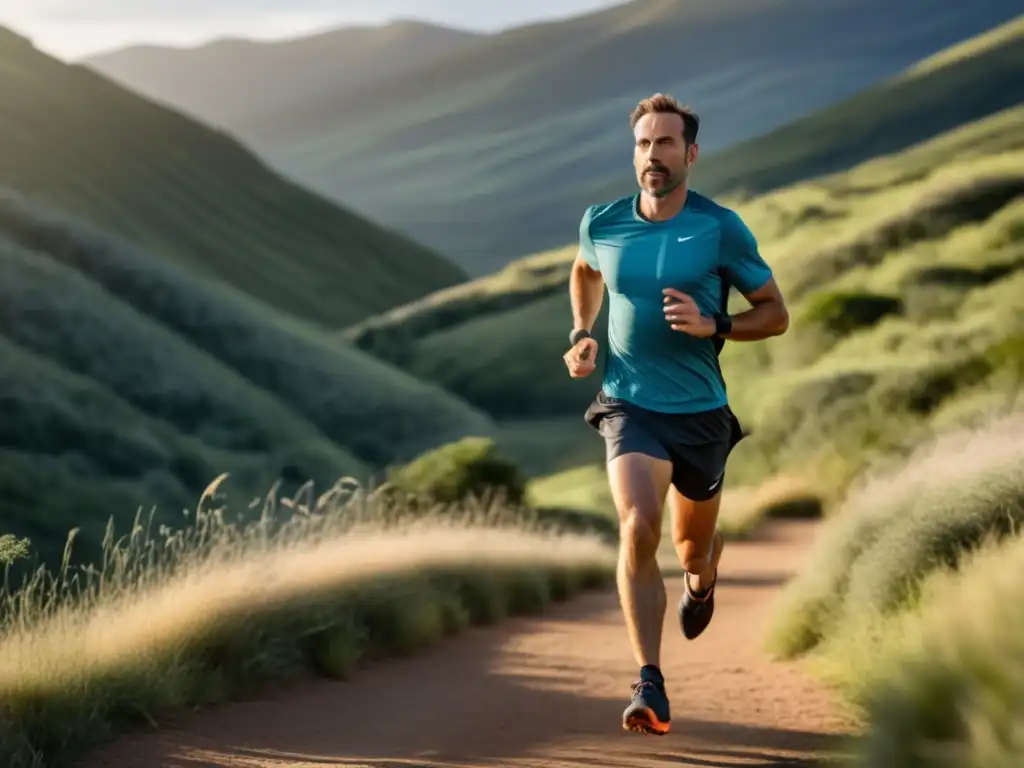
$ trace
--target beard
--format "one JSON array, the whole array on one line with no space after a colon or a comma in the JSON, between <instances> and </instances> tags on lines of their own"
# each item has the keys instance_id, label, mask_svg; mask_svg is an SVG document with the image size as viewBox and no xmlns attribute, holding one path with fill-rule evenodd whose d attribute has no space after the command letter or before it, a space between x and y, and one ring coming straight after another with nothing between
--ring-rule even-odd
<instances>
[{"instance_id":1,"label":"beard","mask_svg":"<svg viewBox=\"0 0 1024 768\"><path fill-rule=\"evenodd\" d=\"M642 189L653 197L665 197L674 191L687 180L689 173L689 166L685 165L674 173L665 166L655 163L646 167L641 175L640 184ZM650 175L654 173L660 175Z\"/></svg>"}]
</instances>

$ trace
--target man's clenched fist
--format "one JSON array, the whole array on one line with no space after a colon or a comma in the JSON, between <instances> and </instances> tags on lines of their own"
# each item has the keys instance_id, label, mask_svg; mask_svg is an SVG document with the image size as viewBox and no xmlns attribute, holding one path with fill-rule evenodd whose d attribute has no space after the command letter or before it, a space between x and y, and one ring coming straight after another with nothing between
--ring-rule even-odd
<instances>
[{"instance_id":1,"label":"man's clenched fist","mask_svg":"<svg viewBox=\"0 0 1024 768\"><path fill-rule=\"evenodd\" d=\"M695 301L688 295L671 288L663 289L664 297L664 312L666 320L672 329L699 338L708 338L714 335L716 331L716 324L714 319L703 315Z\"/></svg>"},{"instance_id":2,"label":"man's clenched fist","mask_svg":"<svg viewBox=\"0 0 1024 768\"><path fill-rule=\"evenodd\" d=\"M598 349L598 342L594 339L589 337L581 340L563 356L565 362L571 377L576 378L585 377L594 371Z\"/></svg>"}]
</instances>

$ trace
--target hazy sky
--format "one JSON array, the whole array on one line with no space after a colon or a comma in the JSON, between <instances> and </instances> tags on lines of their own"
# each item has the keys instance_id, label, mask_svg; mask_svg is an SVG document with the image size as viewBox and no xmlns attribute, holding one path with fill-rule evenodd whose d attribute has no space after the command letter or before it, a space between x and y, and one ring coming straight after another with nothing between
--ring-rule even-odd
<instances>
[{"instance_id":1,"label":"hazy sky","mask_svg":"<svg viewBox=\"0 0 1024 768\"><path fill-rule=\"evenodd\" d=\"M0 22L31 38L39 48L66 60L129 43L150 42L173 44L193 44L214 37L229 35L262 38L285 37L344 23L377 23L398 17L428 20L460 27L488 31L530 21L564 16L619 3L624 0L451 0L231 0L0 0Z\"/></svg>"}]
</instances>

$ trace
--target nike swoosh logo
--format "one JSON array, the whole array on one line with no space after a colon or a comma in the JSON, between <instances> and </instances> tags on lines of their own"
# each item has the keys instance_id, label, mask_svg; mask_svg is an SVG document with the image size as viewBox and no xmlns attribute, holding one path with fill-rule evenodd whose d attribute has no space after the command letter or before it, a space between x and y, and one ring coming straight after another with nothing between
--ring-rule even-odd
<instances>
[{"instance_id":1,"label":"nike swoosh logo","mask_svg":"<svg viewBox=\"0 0 1024 768\"><path fill-rule=\"evenodd\" d=\"M722 479L722 476L719 476L709 488L708 490L710 491L715 489L720 483Z\"/></svg>"},{"instance_id":2,"label":"nike swoosh logo","mask_svg":"<svg viewBox=\"0 0 1024 768\"><path fill-rule=\"evenodd\" d=\"M692 239L696 236L690 236L686 237L678 237L677 242L684 242Z\"/></svg>"}]
</instances>

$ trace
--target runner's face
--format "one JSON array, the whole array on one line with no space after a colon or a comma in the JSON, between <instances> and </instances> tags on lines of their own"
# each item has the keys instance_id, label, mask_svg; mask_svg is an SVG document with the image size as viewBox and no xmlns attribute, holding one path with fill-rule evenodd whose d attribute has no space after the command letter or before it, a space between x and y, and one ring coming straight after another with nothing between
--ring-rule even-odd
<instances>
[{"instance_id":1,"label":"runner's face","mask_svg":"<svg viewBox=\"0 0 1024 768\"><path fill-rule=\"evenodd\" d=\"M696 157L697 145L686 146L683 137L684 123L682 117L674 113L648 113L638 121L634 130L634 166L639 187L654 197L665 197L687 180L691 164Z\"/></svg>"}]
</instances>

